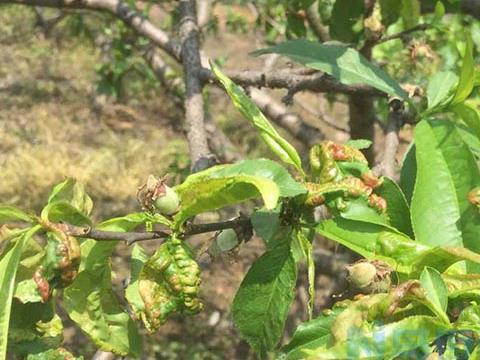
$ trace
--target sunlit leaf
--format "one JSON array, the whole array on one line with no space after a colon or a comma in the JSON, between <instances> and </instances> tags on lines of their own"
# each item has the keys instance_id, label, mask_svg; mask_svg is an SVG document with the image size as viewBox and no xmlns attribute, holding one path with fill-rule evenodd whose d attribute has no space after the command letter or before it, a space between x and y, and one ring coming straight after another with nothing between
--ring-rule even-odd
<instances>
[{"instance_id":1,"label":"sunlit leaf","mask_svg":"<svg viewBox=\"0 0 480 360\"><path fill-rule=\"evenodd\" d=\"M410 316L399 321L384 325L375 325L371 327L362 327L358 331L351 334L347 340L336 344L331 348L322 347L314 351L306 351L306 357L326 359L391 359L401 354L429 344L437 338L451 331L451 328L434 317L424 316Z\"/></svg>"},{"instance_id":2,"label":"sunlit leaf","mask_svg":"<svg viewBox=\"0 0 480 360\"><path fill-rule=\"evenodd\" d=\"M473 56L473 42L471 36L467 34L466 39L466 44L462 67L460 77L456 91L452 101L450 105L455 105L462 102L469 96L473 89L475 77L474 63Z\"/></svg>"},{"instance_id":3,"label":"sunlit leaf","mask_svg":"<svg viewBox=\"0 0 480 360\"><path fill-rule=\"evenodd\" d=\"M110 261L110 256L118 241L97 241L89 239L82 243L81 247L82 255L82 261L79 273L72 284L64 290L63 303L65 309L70 317L94 342L101 350L113 352L120 355L127 355L138 356L140 352L140 339L137 328L125 309L121 305L113 291L111 282L112 272ZM96 228L107 231L131 231L148 220L148 216L143 213L134 213L119 218L111 219L100 224Z\"/></svg>"},{"instance_id":4,"label":"sunlit leaf","mask_svg":"<svg viewBox=\"0 0 480 360\"><path fill-rule=\"evenodd\" d=\"M26 213L12 206L6 205L1 205L0 203L0 223L5 223L14 221L18 221L31 222L32 220L31 216L30 216Z\"/></svg>"},{"instance_id":5,"label":"sunlit leaf","mask_svg":"<svg viewBox=\"0 0 480 360\"><path fill-rule=\"evenodd\" d=\"M70 203L64 200L60 200L52 203L47 204L43 209L41 215L42 219L46 221L57 222L65 222L70 224L79 226L86 225L91 225L91 221L88 216Z\"/></svg>"},{"instance_id":6,"label":"sunlit leaf","mask_svg":"<svg viewBox=\"0 0 480 360\"><path fill-rule=\"evenodd\" d=\"M432 267L442 273L449 267L459 261L466 260L480 264L480 255L462 247L438 247L420 243L409 238L405 235L384 226L376 224L336 218L330 220L326 220L317 225L315 229L318 233L351 249L366 258L372 260L377 259L385 262L398 272L418 276L426 265Z\"/></svg>"},{"instance_id":7,"label":"sunlit leaf","mask_svg":"<svg viewBox=\"0 0 480 360\"><path fill-rule=\"evenodd\" d=\"M33 226L28 232L17 238L15 242L1 255L0 260L0 358L5 359L6 355L8 338L11 305L14 291L15 279L16 273L23 249L28 240L38 231L40 230L40 226Z\"/></svg>"},{"instance_id":8,"label":"sunlit leaf","mask_svg":"<svg viewBox=\"0 0 480 360\"><path fill-rule=\"evenodd\" d=\"M305 358L305 350L311 349L313 350L323 346L326 346L330 337L330 329L333 322L336 318L345 308L337 306L330 310L328 310L314 319L300 324L296 330L290 342L281 349L283 354L286 356L281 359L290 360L299 360Z\"/></svg>"},{"instance_id":9,"label":"sunlit leaf","mask_svg":"<svg viewBox=\"0 0 480 360\"><path fill-rule=\"evenodd\" d=\"M450 246L465 247L480 254L480 244L477 240L480 232L480 221L477 208L469 202L467 198L469 191L480 184L480 173L476 162L469 148L465 143L453 123L445 120L424 120L415 128L417 175L411 206L413 228L418 241L433 246Z\"/></svg>"},{"instance_id":10,"label":"sunlit leaf","mask_svg":"<svg viewBox=\"0 0 480 360\"><path fill-rule=\"evenodd\" d=\"M366 59L355 49L340 45L326 44L304 40L294 40L285 42L272 47L255 51L254 54L259 55L275 53L286 56L311 68L323 71L337 79L340 82L349 85L356 85L360 84L369 85L388 94L398 96L404 99L408 99L408 94L402 89L400 85L383 70Z\"/></svg>"},{"instance_id":11,"label":"sunlit leaf","mask_svg":"<svg viewBox=\"0 0 480 360\"><path fill-rule=\"evenodd\" d=\"M345 145L350 146L352 147L360 150L369 148L372 144L372 142L371 140L363 139L352 139L345 142Z\"/></svg>"},{"instance_id":12,"label":"sunlit leaf","mask_svg":"<svg viewBox=\"0 0 480 360\"><path fill-rule=\"evenodd\" d=\"M73 178L68 178L55 186L52 190L48 199L48 204L50 204L59 201L65 201L77 209L81 212L88 216L91 212L93 207L93 203L91 199L86 192L83 185L79 183Z\"/></svg>"},{"instance_id":13,"label":"sunlit leaf","mask_svg":"<svg viewBox=\"0 0 480 360\"><path fill-rule=\"evenodd\" d=\"M413 238L414 236L410 216L410 211L405 196L397 184L392 180L388 178L384 178L383 184L376 190L376 193L385 199L387 203L387 208L386 213L389 219L390 226L392 226L401 232Z\"/></svg>"},{"instance_id":14,"label":"sunlit leaf","mask_svg":"<svg viewBox=\"0 0 480 360\"><path fill-rule=\"evenodd\" d=\"M181 209L174 217L177 225L181 225L186 219L203 212L214 210L230 205L236 204L251 199L258 198L262 198L267 209L274 209L281 194L276 183L269 179L261 177L248 175L233 175L223 177L203 178L199 176L194 176L185 180L185 182L174 188L180 198Z\"/></svg>"},{"instance_id":15,"label":"sunlit leaf","mask_svg":"<svg viewBox=\"0 0 480 360\"><path fill-rule=\"evenodd\" d=\"M472 131L480 140L480 114L478 110L472 105L467 102L462 103L455 106L452 109L453 112L460 116L463 121Z\"/></svg>"},{"instance_id":16,"label":"sunlit leaf","mask_svg":"<svg viewBox=\"0 0 480 360\"><path fill-rule=\"evenodd\" d=\"M437 315L442 319L449 323L446 313L448 302L448 295L447 288L439 272L434 269L429 267L425 267L420 276L420 281L421 285L425 292L426 296L426 300L432 307Z\"/></svg>"},{"instance_id":17,"label":"sunlit leaf","mask_svg":"<svg viewBox=\"0 0 480 360\"><path fill-rule=\"evenodd\" d=\"M222 84L235 105L242 113L255 127L264 141L269 147L280 159L288 164L293 165L303 175L303 171L300 158L295 148L280 135L254 103L245 93L242 88L229 79L216 65L212 63L211 68L217 78Z\"/></svg>"},{"instance_id":18,"label":"sunlit leaf","mask_svg":"<svg viewBox=\"0 0 480 360\"><path fill-rule=\"evenodd\" d=\"M450 71L445 71L436 73L431 77L428 84L427 91L428 108L431 109L445 105L451 98L453 94L459 79L457 75Z\"/></svg>"}]
</instances>

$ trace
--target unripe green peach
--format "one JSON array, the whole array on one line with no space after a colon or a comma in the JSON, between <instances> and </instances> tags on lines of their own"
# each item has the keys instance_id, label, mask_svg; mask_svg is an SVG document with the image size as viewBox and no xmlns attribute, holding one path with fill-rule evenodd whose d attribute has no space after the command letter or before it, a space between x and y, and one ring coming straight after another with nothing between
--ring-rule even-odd
<instances>
[{"instance_id":1,"label":"unripe green peach","mask_svg":"<svg viewBox=\"0 0 480 360\"><path fill-rule=\"evenodd\" d=\"M215 240L210 247L209 250L210 255L217 256L223 252L227 252L235 248L239 243L237 234L234 229L225 229L219 232L216 236Z\"/></svg>"},{"instance_id":2,"label":"unripe green peach","mask_svg":"<svg viewBox=\"0 0 480 360\"><path fill-rule=\"evenodd\" d=\"M238 245L238 237L234 229L225 229L218 234L216 238L216 243L220 250L223 251L227 251L231 250Z\"/></svg>"},{"instance_id":3,"label":"unripe green peach","mask_svg":"<svg viewBox=\"0 0 480 360\"><path fill-rule=\"evenodd\" d=\"M359 289L363 289L367 287L372 284L375 280L376 275L377 271L376 267L372 264L368 262L359 262L347 267L348 275L348 279L354 287Z\"/></svg>"},{"instance_id":4,"label":"unripe green peach","mask_svg":"<svg viewBox=\"0 0 480 360\"><path fill-rule=\"evenodd\" d=\"M171 215L177 212L179 207L179 202L180 204L179 198L175 191L169 187L163 183L165 193L154 200L154 205L155 209L159 212L164 215Z\"/></svg>"}]
</instances>

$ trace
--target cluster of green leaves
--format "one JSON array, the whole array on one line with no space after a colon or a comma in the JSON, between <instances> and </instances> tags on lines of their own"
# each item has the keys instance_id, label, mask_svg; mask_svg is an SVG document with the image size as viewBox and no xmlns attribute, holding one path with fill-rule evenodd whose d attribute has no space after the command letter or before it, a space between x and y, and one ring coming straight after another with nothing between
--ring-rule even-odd
<instances>
[{"instance_id":1,"label":"cluster of green leaves","mask_svg":"<svg viewBox=\"0 0 480 360\"><path fill-rule=\"evenodd\" d=\"M103 29L103 37L108 43L104 52L105 61L103 61L97 65L97 72L99 79L97 86L98 93L107 95L119 100L124 100L127 94L141 92L158 85L157 79L152 69L147 65L142 57L138 56L138 49L142 49L149 45L149 41L136 35L132 30L120 21L112 21L112 25Z\"/></svg>"},{"instance_id":2,"label":"cluster of green leaves","mask_svg":"<svg viewBox=\"0 0 480 360\"><path fill-rule=\"evenodd\" d=\"M478 190L480 180L478 147L480 118L473 100L467 100L476 84L471 40L467 37L460 76L450 73L439 73L432 78L427 89L427 103L424 110L419 110L419 121L415 130L415 140L405 158L402 168L401 188L386 178L378 193L387 200L387 217L373 216L364 204L355 207L353 201L333 217L314 226L316 232L348 247L369 260L382 260L393 269L401 283L387 293L367 295L361 299L339 303L328 313L301 326L290 343L282 349L284 358L293 359L309 357L322 359L397 358L421 357L433 352L442 353L445 358L476 358L478 331L479 273L480 251L477 240L480 233L480 216L476 202L472 202L469 193ZM271 350L280 337L296 275L294 245L287 251L288 243L302 242L304 232L281 230L277 236L271 228L275 213L262 213L252 219L256 230L272 248L253 265L237 294L234 304L234 319L243 335L261 355ZM346 84L367 84L380 90L407 100L405 93L395 81L352 49L335 45L320 44L301 40L294 40L261 50L256 54L279 53L312 68L324 71ZM278 157L304 174L292 156L285 156L287 146L277 140L270 144L276 136L264 123L264 119L248 98L218 70L213 68L236 105L252 122Z\"/></svg>"},{"instance_id":3,"label":"cluster of green leaves","mask_svg":"<svg viewBox=\"0 0 480 360\"><path fill-rule=\"evenodd\" d=\"M81 186L69 178L54 188L40 216L31 215L6 205L0 207L0 222L13 224L17 228L3 227L1 235L2 252L0 257L2 295L1 302L1 357L5 356L7 350L20 356L29 354L30 358L40 358L62 343L62 322L54 310L55 299L62 294L62 304L68 315L94 342L101 350L138 357L142 346L136 325L126 309L117 298L112 289L112 271L110 257L118 241L96 241L92 239L79 239L81 258L67 284L61 283L63 273L40 282L35 278L39 268L47 264L54 269L64 269L61 254L58 249L47 245L52 231L58 231L61 235L70 236L63 224L78 226L91 226L90 214L93 204ZM158 213L142 212L107 220L95 225L98 230L123 232L130 231L140 227L147 228L157 224L168 227L173 231L172 237L151 257L138 246L133 247L131 283L125 294L136 318L144 321L147 328L154 330L174 311L194 313L201 309L196 298L199 284L198 268L187 245L183 243L183 230L186 220L202 212L214 210L250 199L263 198L266 209L275 209L280 198L294 196L306 192L305 188L294 180L285 169L271 160L260 159L244 161L233 165L217 166L200 173L192 175L174 189L180 200L181 207L175 215L167 218ZM30 308L37 316L24 319L19 313L28 314ZM48 284L46 297L43 284Z\"/></svg>"}]
</instances>

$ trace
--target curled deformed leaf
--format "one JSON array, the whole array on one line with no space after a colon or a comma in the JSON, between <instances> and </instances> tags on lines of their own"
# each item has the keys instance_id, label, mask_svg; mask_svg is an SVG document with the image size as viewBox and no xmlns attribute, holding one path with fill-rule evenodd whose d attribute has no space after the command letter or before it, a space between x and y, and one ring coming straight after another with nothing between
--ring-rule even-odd
<instances>
[{"instance_id":1,"label":"curled deformed leaf","mask_svg":"<svg viewBox=\"0 0 480 360\"><path fill-rule=\"evenodd\" d=\"M44 302L48 300L54 288L64 288L72 283L78 271L80 263L80 247L76 238L65 233L60 228L55 231L51 231L47 233L47 242L44 255L42 262L33 275L33 279L37 286Z\"/></svg>"},{"instance_id":2,"label":"curled deformed leaf","mask_svg":"<svg viewBox=\"0 0 480 360\"><path fill-rule=\"evenodd\" d=\"M158 248L154 255L146 261L139 275L138 282L138 292L143 302L143 308L140 312L141 317L149 331L153 331L163 324L172 313L177 312L194 314L202 310L203 306L199 298L200 270L190 251L180 239L173 237Z\"/></svg>"},{"instance_id":3,"label":"curled deformed leaf","mask_svg":"<svg viewBox=\"0 0 480 360\"><path fill-rule=\"evenodd\" d=\"M273 209L277 204L280 194L279 188L275 182L269 179L258 176L246 175L230 175L216 178L202 177L195 173L193 176L186 179L183 183L174 188L180 198L181 204L181 208L174 218L177 225L181 225L187 219L200 213L213 210L254 198L263 198L266 208Z\"/></svg>"}]
</instances>

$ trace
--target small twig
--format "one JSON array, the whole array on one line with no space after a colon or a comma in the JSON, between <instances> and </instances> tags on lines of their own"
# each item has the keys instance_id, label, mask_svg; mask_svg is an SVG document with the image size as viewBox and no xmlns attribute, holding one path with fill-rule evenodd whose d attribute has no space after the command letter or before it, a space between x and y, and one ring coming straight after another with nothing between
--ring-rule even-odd
<instances>
[{"instance_id":1,"label":"small twig","mask_svg":"<svg viewBox=\"0 0 480 360\"><path fill-rule=\"evenodd\" d=\"M314 109L314 107L307 103L303 101L299 101L297 98L296 102L301 108L309 113L325 124L334 129L341 132L345 133L349 133L349 130L347 126L340 124L339 124L331 117L325 113L321 113L321 112Z\"/></svg>"},{"instance_id":2,"label":"small twig","mask_svg":"<svg viewBox=\"0 0 480 360\"><path fill-rule=\"evenodd\" d=\"M267 116L278 125L286 129L289 133L309 147L314 145L325 137L321 130L305 122L298 114L291 112L282 104L278 102L268 94L261 90L254 88L250 88L250 95L252 99Z\"/></svg>"},{"instance_id":3,"label":"small twig","mask_svg":"<svg viewBox=\"0 0 480 360\"><path fill-rule=\"evenodd\" d=\"M351 95L355 94L365 96L386 97L385 93L366 85L346 85L338 82L332 77L318 71L312 71L312 69L293 69L288 68L284 69L279 69L272 71L257 71L253 70L237 71L225 70L226 75L239 85L246 87L265 87L275 89L285 88L293 90L294 92L305 91L309 91L323 93L333 92L334 93L341 93ZM211 70L203 67L200 71L200 76L203 81L207 81L218 82Z\"/></svg>"},{"instance_id":4,"label":"small twig","mask_svg":"<svg viewBox=\"0 0 480 360\"><path fill-rule=\"evenodd\" d=\"M385 137L384 153L382 162L378 165L377 171L394 180L396 176L396 172L395 168L396 164L396 155L399 144L399 132L402 125L402 116L404 108L402 103L396 99L390 102L390 108Z\"/></svg>"},{"instance_id":5,"label":"small twig","mask_svg":"<svg viewBox=\"0 0 480 360\"><path fill-rule=\"evenodd\" d=\"M306 10L306 18L309 25L315 35L320 42L325 42L331 39L328 32L328 28L323 25L318 11L318 5L319 7L318 1L314 1Z\"/></svg>"},{"instance_id":6,"label":"small twig","mask_svg":"<svg viewBox=\"0 0 480 360\"><path fill-rule=\"evenodd\" d=\"M170 230L160 231L130 232L121 232L100 230L89 227L80 227L68 224L54 224L55 228L61 228L69 235L80 238L89 238L98 241L126 241L129 246L139 241L154 240L159 240L167 238L172 234ZM243 228L251 228L252 226L250 219L240 216L238 218L221 222L200 224L192 224L188 225L183 233L184 236L189 236L204 233L218 231L230 228L236 229Z\"/></svg>"},{"instance_id":7,"label":"small twig","mask_svg":"<svg viewBox=\"0 0 480 360\"><path fill-rule=\"evenodd\" d=\"M431 27L431 25L429 24L418 24L418 25L409 29L393 34L388 36L384 36L377 41L375 45L376 45L392 40L396 39L400 39L411 33L419 31L423 31Z\"/></svg>"},{"instance_id":8,"label":"small twig","mask_svg":"<svg viewBox=\"0 0 480 360\"><path fill-rule=\"evenodd\" d=\"M252 227L252 225L249 218L241 216L233 220L229 220L222 222L213 223L197 224L192 224L187 227L184 233L186 235L194 235L202 233L218 231L231 228L233 229L237 228L241 228Z\"/></svg>"}]
</instances>

